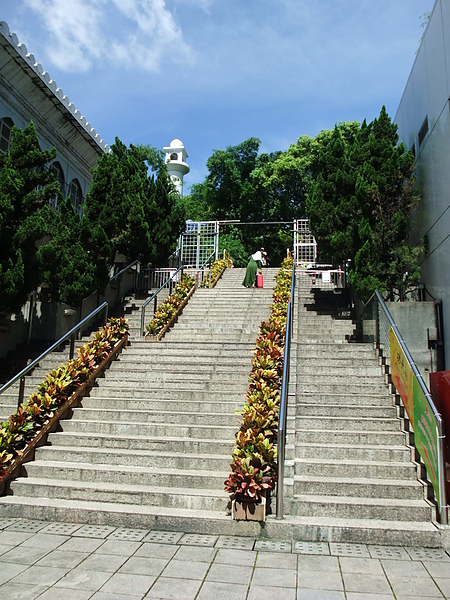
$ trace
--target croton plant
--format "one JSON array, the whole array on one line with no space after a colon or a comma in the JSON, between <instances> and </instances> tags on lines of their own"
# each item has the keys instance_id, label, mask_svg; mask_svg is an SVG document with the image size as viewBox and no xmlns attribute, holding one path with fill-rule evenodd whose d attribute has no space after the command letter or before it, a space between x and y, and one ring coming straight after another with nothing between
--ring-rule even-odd
<instances>
[{"instance_id":1,"label":"croton plant","mask_svg":"<svg viewBox=\"0 0 450 600\"><path fill-rule=\"evenodd\" d=\"M94 334L92 339L77 350L77 357L70 360L48 373L44 380L26 402L19 406L18 410L9 417L8 421L0 423L0 479L19 452L23 450L42 427L54 414L57 409L85 382L111 352L114 346L127 332L129 327L127 322L123 317L109 319L107 324Z\"/></svg>"},{"instance_id":2,"label":"croton plant","mask_svg":"<svg viewBox=\"0 0 450 600\"><path fill-rule=\"evenodd\" d=\"M184 273L180 281L175 287L171 295L159 305L150 323L146 325L146 330L148 335L157 335L172 318L177 312L183 301L188 295L195 285L195 278L187 273Z\"/></svg>"},{"instance_id":3,"label":"croton plant","mask_svg":"<svg viewBox=\"0 0 450 600\"><path fill-rule=\"evenodd\" d=\"M260 502L263 495L275 487L277 468L277 453L276 449L284 356L284 349L287 314L287 306L290 296L293 261L291 257L287 257L283 262L280 270L277 274L269 320L261 323L259 334L253 351L252 368L249 378L249 387L246 394L246 401L241 412L242 418L239 430L236 435L235 446L232 455L231 472L225 483L225 490L231 494L231 498L241 502Z\"/></svg>"}]
</instances>

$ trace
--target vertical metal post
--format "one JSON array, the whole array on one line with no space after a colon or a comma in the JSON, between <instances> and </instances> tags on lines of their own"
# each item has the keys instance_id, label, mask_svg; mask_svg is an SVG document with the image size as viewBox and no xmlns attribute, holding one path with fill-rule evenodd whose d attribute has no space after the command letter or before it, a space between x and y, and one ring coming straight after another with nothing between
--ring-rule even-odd
<instances>
[{"instance_id":1,"label":"vertical metal post","mask_svg":"<svg viewBox=\"0 0 450 600\"><path fill-rule=\"evenodd\" d=\"M74 333L70 338L70 342L69 359L71 360L73 359L75 351L75 338L76 334Z\"/></svg>"},{"instance_id":2,"label":"vertical metal post","mask_svg":"<svg viewBox=\"0 0 450 600\"><path fill-rule=\"evenodd\" d=\"M157 296L155 296L154 301L154 307L153 314L155 314L157 310L158 301Z\"/></svg>"},{"instance_id":3,"label":"vertical metal post","mask_svg":"<svg viewBox=\"0 0 450 600\"><path fill-rule=\"evenodd\" d=\"M20 406L23 402L24 397L25 381L25 375L20 378L19 390L18 405L18 409Z\"/></svg>"}]
</instances>

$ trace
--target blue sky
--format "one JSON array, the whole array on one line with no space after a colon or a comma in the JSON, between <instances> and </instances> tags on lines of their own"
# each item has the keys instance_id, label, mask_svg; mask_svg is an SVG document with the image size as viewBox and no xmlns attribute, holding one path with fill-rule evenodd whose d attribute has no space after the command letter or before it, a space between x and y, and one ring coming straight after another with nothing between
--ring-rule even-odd
<instances>
[{"instance_id":1,"label":"blue sky","mask_svg":"<svg viewBox=\"0 0 450 600\"><path fill-rule=\"evenodd\" d=\"M112 144L117 135L125 144L147 144L160 148L180 137L187 149L191 171L185 180L186 185L202 181L207 173L206 162L214 150L237 144L252 136L261 139L261 152L284 150L302 134L313 136L341 121L371 119L378 116L383 103L393 119L415 58L423 30L421 17L433 8L433 0L1 0L0 17L19 38L106 142Z\"/></svg>"}]
</instances>

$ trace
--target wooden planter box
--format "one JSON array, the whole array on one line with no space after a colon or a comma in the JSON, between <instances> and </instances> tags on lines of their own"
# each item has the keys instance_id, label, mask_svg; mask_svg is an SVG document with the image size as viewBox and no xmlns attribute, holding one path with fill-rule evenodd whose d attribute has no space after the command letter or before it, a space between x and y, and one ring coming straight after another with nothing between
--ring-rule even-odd
<instances>
[{"instance_id":1,"label":"wooden planter box","mask_svg":"<svg viewBox=\"0 0 450 600\"><path fill-rule=\"evenodd\" d=\"M266 521L266 497L262 497L261 501L260 503L246 502L240 502L236 500L232 500L232 519L235 520L260 521Z\"/></svg>"},{"instance_id":2,"label":"wooden planter box","mask_svg":"<svg viewBox=\"0 0 450 600\"><path fill-rule=\"evenodd\" d=\"M171 327L177 322L178 318L182 312L187 303L193 294L196 288L197 287L193 286L178 308L175 314L171 318L157 334L146 334L144 338L147 341L153 342L156 341L160 341Z\"/></svg>"},{"instance_id":3,"label":"wooden planter box","mask_svg":"<svg viewBox=\"0 0 450 600\"><path fill-rule=\"evenodd\" d=\"M47 441L48 434L55 431L60 420L66 418L69 410L77 406L80 399L87 395L98 377L102 376L105 370L109 367L111 363L128 343L128 332L122 339L118 341L110 353L90 376L88 380L79 386L72 394L55 412L52 418L48 420L28 443L26 447L19 453L6 470L0 480L0 495L4 494L6 483L10 480L18 476L22 465L34 459L35 449L40 446L44 445Z\"/></svg>"}]
</instances>

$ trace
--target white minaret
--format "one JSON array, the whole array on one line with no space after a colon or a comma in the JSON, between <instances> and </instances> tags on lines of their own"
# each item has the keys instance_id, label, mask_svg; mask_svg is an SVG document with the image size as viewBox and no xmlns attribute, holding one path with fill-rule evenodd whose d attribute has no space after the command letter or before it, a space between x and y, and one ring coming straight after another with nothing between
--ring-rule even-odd
<instances>
[{"instance_id":1,"label":"white minaret","mask_svg":"<svg viewBox=\"0 0 450 600\"><path fill-rule=\"evenodd\" d=\"M190 168L186 161L188 155L181 140L175 139L171 141L170 146L163 148L165 155L165 162L168 173L176 189L181 197L183 194L183 176L190 172Z\"/></svg>"}]
</instances>

